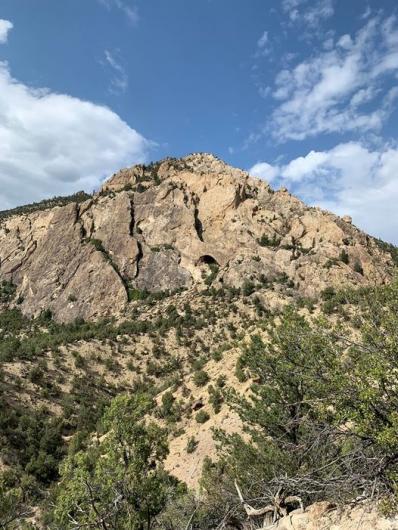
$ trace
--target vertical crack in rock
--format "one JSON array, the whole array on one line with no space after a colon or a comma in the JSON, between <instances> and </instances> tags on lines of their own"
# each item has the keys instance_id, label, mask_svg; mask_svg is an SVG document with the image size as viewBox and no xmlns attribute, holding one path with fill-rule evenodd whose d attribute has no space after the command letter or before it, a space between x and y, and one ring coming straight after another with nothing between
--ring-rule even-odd
<instances>
[{"instance_id":1,"label":"vertical crack in rock","mask_svg":"<svg viewBox=\"0 0 398 530\"><path fill-rule=\"evenodd\" d=\"M134 194L130 199L130 216L131 214L129 229L130 236L135 239L137 243L138 253L135 260L136 268L134 279L138 277L140 269L140 263L143 258L143 251L142 244L134 234L136 221L135 218L135 213Z\"/></svg>"},{"instance_id":2,"label":"vertical crack in rock","mask_svg":"<svg viewBox=\"0 0 398 530\"><path fill-rule=\"evenodd\" d=\"M83 241L87 236L86 230L82 221L81 216L81 212L80 207L78 203L75 203L75 214L74 225L79 225L80 233L81 240Z\"/></svg>"},{"instance_id":3,"label":"vertical crack in rock","mask_svg":"<svg viewBox=\"0 0 398 530\"><path fill-rule=\"evenodd\" d=\"M135 217L134 198L134 194L131 198L130 196L130 216L129 233L132 238L134 234L135 222Z\"/></svg>"},{"instance_id":4,"label":"vertical crack in rock","mask_svg":"<svg viewBox=\"0 0 398 530\"><path fill-rule=\"evenodd\" d=\"M114 262L110 254L103 248L102 249L98 251L101 252L109 263L117 275L121 282L123 286L126 293L127 301L129 298L129 286L127 281L122 275L118 267Z\"/></svg>"},{"instance_id":5,"label":"vertical crack in rock","mask_svg":"<svg viewBox=\"0 0 398 530\"><path fill-rule=\"evenodd\" d=\"M135 279L139 276L140 268L140 264L144 256L143 254L143 250L142 245L140 241L137 241L138 250L138 254L136 260L136 270Z\"/></svg>"},{"instance_id":6,"label":"vertical crack in rock","mask_svg":"<svg viewBox=\"0 0 398 530\"><path fill-rule=\"evenodd\" d=\"M203 242L203 225L199 217L199 212L198 208L199 202L199 198L196 196L194 196L194 200L193 201L195 206L194 213L194 227L196 232L199 239L199 240Z\"/></svg>"},{"instance_id":7,"label":"vertical crack in rock","mask_svg":"<svg viewBox=\"0 0 398 530\"><path fill-rule=\"evenodd\" d=\"M111 266L117 275L124 289L126 294L127 300L129 299L129 286L127 281L122 275L118 267L112 258L111 254L101 245L101 248L96 250L96 251L101 253L105 259ZM80 213L80 209L79 204L75 203L75 218L74 223L79 225L81 241L83 243L93 235L87 238L87 232L81 219ZM93 233L94 227L92 231Z\"/></svg>"},{"instance_id":8,"label":"vertical crack in rock","mask_svg":"<svg viewBox=\"0 0 398 530\"><path fill-rule=\"evenodd\" d=\"M67 288L73 279L76 275L78 271L81 266L81 262L77 263L74 269L71 273L67 280L63 283L61 283L61 279L59 278L57 278L57 283L59 284L63 291Z\"/></svg>"},{"instance_id":9,"label":"vertical crack in rock","mask_svg":"<svg viewBox=\"0 0 398 530\"><path fill-rule=\"evenodd\" d=\"M198 210L199 209L195 208L194 213L194 224L195 230L199 239L199 240L203 242L203 226L198 214Z\"/></svg>"},{"instance_id":10,"label":"vertical crack in rock","mask_svg":"<svg viewBox=\"0 0 398 530\"><path fill-rule=\"evenodd\" d=\"M186 188L184 188L183 193L183 201L186 208L190 207L189 206L189 196L187 192Z\"/></svg>"}]
</instances>

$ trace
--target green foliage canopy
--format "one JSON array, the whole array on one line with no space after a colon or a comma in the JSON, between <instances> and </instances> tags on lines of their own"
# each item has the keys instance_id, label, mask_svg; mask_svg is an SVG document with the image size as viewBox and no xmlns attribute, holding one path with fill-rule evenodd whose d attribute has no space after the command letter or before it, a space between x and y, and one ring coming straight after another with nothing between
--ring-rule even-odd
<instances>
[{"instance_id":1,"label":"green foliage canopy","mask_svg":"<svg viewBox=\"0 0 398 530\"><path fill-rule=\"evenodd\" d=\"M143 394L131 396L122 395L114 398L103 416L104 435L102 441L94 443L86 450L68 456L61 468L61 483L53 512L53 528L73 528L85 526L105 530L127 528L134 530L152 529L156 517L178 484L163 470L162 463L168 452L166 433L154 424L145 422L143 418L153 407L152 400Z\"/></svg>"}]
</instances>

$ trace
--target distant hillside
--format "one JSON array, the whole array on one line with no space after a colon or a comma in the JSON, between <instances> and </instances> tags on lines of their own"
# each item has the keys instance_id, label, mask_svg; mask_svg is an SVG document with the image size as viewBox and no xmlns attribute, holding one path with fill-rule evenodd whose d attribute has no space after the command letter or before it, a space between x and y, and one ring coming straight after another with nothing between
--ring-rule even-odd
<instances>
[{"instance_id":1,"label":"distant hillside","mask_svg":"<svg viewBox=\"0 0 398 530\"><path fill-rule=\"evenodd\" d=\"M24 215L32 213L37 211L41 211L49 209L56 207L64 206L72 202L77 203L83 202L90 198L90 195L84 192L85 191L81 191L76 193L69 196L60 196L42 200L42 201L25 205L19 206L12 209L0 211L0 220L17 215Z\"/></svg>"}]
</instances>

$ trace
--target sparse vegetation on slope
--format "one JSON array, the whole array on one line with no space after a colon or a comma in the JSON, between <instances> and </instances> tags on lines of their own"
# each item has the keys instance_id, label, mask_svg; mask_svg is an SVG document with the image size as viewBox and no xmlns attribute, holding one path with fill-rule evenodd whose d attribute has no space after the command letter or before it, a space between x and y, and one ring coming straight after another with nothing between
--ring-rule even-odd
<instances>
[{"instance_id":1,"label":"sparse vegetation on slope","mask_svg":"<svg viewBox=\"0 0 398 530\"><path fill-rule=\"evenodd\" d=\"M242 529L255 510L271 506L268 513L278 518L301 502L326 501L341 505L359 498L381 501L384 513L398 512L395 479L398 473L397 373L398 283L392 282L394 248L371 239L346 221L306 206L284 191L273 192L268 186L208 155L193 155L180 161L172 159L119 172L85 205L73 204L36 214L4 216L0 226L0 527L69 530L88 527L100 530L177 530ZM242 504L235 482L253 511Z\"/></svg>"},{"instance_id":2,"label":"sparse vegetation on slope","mask_svg":"<svg viewBox=\"0 0 398 530\"><path fill-rule=\"evenodd\" d=\"M42 200L42 201L21 206L16 207L12 209L0 211L0 221L9 217L19 215L26 215L34 212L46 210L56 207L64 206L70 203L78 203L83 202L91 198L92 196L83 191L81 191L68 196L60 196Z\"/></svg>"},{"instance_id":3,"label":"sparse vegetation on slope","mask_svg":"<svg viewBox=\"0 0 398 530\"><path fill-rule=\"evenodd\" d=\"M344 504L356 498L381 498L384 511L395 512L397 504L396 475L398 468L398 435L396 374L398 369L398 305L398 283L389 287L370 289L366 292L345 293L345 301L355 309L351 325L331 324L322 319L306 319L290 307L275 322L272 318L267 329L267 340L255 334L241 356L243 365L253 380L250 397L245 398L233 390L229 394L229 402L238 412L247 430L245 438L238 434L229 435L219 431L217 435L220 458L216 463L208 462L204 468L203 485L211 511L218 513L218 520L244 518L244 513L237 502L233 484L236 479L248 497L259 507L275 503L275 492L280 491L280 503L289 496L299 496L305 505L321 500Z\"/></svg>"},{"instance_id":4,"label":"sparse vegetation on slope","mask_svg":"<svg viewBox=\"0 0 398 530\"><path fill-rule=\"evenodd\" d=\"M201 409L193 415L193 421L202 426L227 402L239 415L246 428L246 435L217 431L218 459L205 462L202 483L204 497L197 507L192 528L204 530L222 519L244 521L246 517L234 490L234 480L238 481L248 500L260 507L274 501L271 494L280 488L284 496L299 496L306 505L318 500L344 503L356 497L372 495L383 500L383 510L394 511L397 503L394 478L396 471L397 438L396 411L398 404L394 374L398 371L397 343L398 283L391 286L331 293L329 300L334 300L336 320L332 323L289 305L280 314L252 320L250 341L242 343L240 369L251 382L251 393L245 398L221 378L208 389L210 408ZM28 411L8 406L3 394L1 435L11 451L5 462L10 469L3 474L2 482L15 492L21 491L32 502L44 503L43 493L48 485L58 480L59 463L66 458L60 469L64 478L61 489L53 491L57 500L50 519L55 524L89 500L87 483L77 487L74 481L83 479L78 467L84 465L88 479L97 492L100 513L109 513L107 506L116 490L111 481L100 494L102 467L96 471L86 465L96 452L106 455L112 439L107 434L101 443L89 433L98 430L100 437L112 430L109 423L97 422L110 403L113 391L92 395L89 380L83 377L79 387L71 390L62 415L54 416L43 409ZM165 475L165 498L158 494L151 527L156 528L179 506L189 520L193 497ZM185 414L172 390L163 394L158 406L153 403L146 411L169 425L181 421ZM124 420L136 411L127 393L113 405L119 411L119 401L125 409L116 416L120 430L134 427ZM121 502L119 514L112 512L114 528L128 528L127 513ZM198 450L198 440L189 436L183 452L194 457ZM127 480L129 490L134 487L128 469L122 466L114 484ZM44 363L40 370L30 376L39 387L46 379L46 367ZM18 335L27 323L7 316L2 323L9 321ZM186 337L184 320L172 315L173 322ZM196 318L192 307L186 313L190 329ZM61 438L68 430L74 432L73 438L65 445ZM204 365L195 361L192 366L193 374L201 373ZM95 517L87 507L82 513L95 524ZM62 326L49 322L48 331L53 325L59 334ZM181 314L169 305L168 315ZM126 321L116 329L132 329ZM81 412L71 411L81 402ZM146 333L153 333L151 325L147 323ZM154 396L163 389L152 387ZM67 422L69 404L72 415ZM130 442L121 445L128 451ZM134 417L141 421L143 414Z\"/></svg>"}]
</instances>

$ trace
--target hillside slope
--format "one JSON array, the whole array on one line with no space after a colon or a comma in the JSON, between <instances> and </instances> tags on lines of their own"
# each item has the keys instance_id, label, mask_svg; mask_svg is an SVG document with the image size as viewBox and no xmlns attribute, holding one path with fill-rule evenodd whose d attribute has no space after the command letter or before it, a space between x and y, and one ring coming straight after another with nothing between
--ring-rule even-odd
<instances>
[{"instance_id":1,"label":"hillside slope","mask_svg":"<svg viewBox=\"0 0 398 530\"><path fill-rule=\"evenodd\" d=\"M303 296L316 296L327 286L381 284L389 279L392 268L391 256L380 248L376 241L353 226L349 218L342 219L330 213L308 207L284 189L274 192L267 184L225 164L211 155L199 154L176 160L170 159L148 166L137 166L120 172L107 181L99 193L86 201L53 208L0 218L0 279L16 285L16 296L23 314L36 317L43 309L51 309L56 320L69 323L77 318L92 319L123 313L131 299L138 296L140 291L158 292L200 288L211 273L213 287L227 286L238 288L249 282L265 282L283 278L288 285Z\"/></svg>"},{"instance_id":2,"label":"hillside slope","mask_svg":"<svg viewBox=\"0 0 398 530\"><path fill-rule=\"evenodd\" d=\"M149 392L156 402L153 419L168 431L169 453L164 463L167 470L197 492L204 458L218 458L212 428L221 428L227 433L243 432L241 417L227 404L226 392L231 389L247 396L253 380L239 361L255 335L267 337L267 328L279 319L285 306L293 307L307 317L325 315L330 322L347 323L357 311L350 300L339 297L338 289L388 285L396 269L388 246L362 232L348 219L307 206L284 189L274 192L268 184L226 164L209 154L194 154L179 160L169 159L147 166L138 165L115 174L96 195L88 198L83 194L47 202L0 214L0 472L4 472L10 484L21 486L33 509L30 513L36 523L52 488L59 480L59 465L69 451L75 451L100 437L99 425L103 411L116 395ZM378 516L373 506L369 507L372 522ZM380 528L395 528L388 523L379 519ZM296 520L305 526L305 517Z\"/></svg>"}]
</instances>

